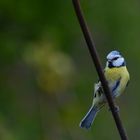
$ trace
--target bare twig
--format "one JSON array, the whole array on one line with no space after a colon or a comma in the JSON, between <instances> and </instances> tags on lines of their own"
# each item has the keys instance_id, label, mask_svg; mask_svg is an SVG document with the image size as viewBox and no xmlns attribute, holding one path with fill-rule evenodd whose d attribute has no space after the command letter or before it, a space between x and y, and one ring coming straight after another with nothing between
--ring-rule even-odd
<instances>
[{"instance_id":1,"label":"bare twig","mask_svg":"<svg viewBox=\"0 0 140 140\"><path fill-rule=\"evenodd\" d=\"M79 0L72 0L74 8L82 30L85 39L91 56L95 66L97 72L100 80L102 84L104 91L106 97L110 108L115 121L117 127L121 138L121 140L128 140L128 138L124 128L122 124L122 122L120 118L119 114L116 110L114 102L111 95L111 92L108 85L105 77L103 71L99 57L97 53L95 45L93 41L90 33L86 22L83 15L80 4Z\"/></svg>"}]
</instances>

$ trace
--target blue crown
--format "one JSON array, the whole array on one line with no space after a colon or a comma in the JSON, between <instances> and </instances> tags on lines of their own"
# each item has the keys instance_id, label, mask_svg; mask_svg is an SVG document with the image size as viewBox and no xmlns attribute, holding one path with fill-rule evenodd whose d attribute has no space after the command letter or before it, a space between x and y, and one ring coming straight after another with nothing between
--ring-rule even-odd
<instances>
[{"instance_id":1,"label":"blue crown","mask_svg":"<svg viewBox=\"0 0 140 140\"><path fill-rule=\"evenodd\" d=\"M115 57L121 57L121 55L119 51L113 50L115 51L112 51L107 55L107 59L111 60L112 59Z\"/></svg>"},{"instance_id":2,"label":"blue crown","mask_svg":"<svg viewBox=\"0 0 140 140\"><path fill-rule=\"evenodd\" d=\"M117 55L121 55L119 51L115 50L113 51L112 51L108 54Z\"/></svg>"}]
</instances>

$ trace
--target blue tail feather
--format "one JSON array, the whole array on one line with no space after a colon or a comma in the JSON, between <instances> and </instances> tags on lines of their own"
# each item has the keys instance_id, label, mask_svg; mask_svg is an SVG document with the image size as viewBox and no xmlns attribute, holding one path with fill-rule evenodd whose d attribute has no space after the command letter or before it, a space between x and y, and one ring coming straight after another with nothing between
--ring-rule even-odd
<instances>
[{"instance_id":1,"label":"blue tail feather","mask_svg":"<svg viewBox=\"0 0 140 140\"><path fill-rule=\"evenodd\" d=\"M96 116L98 111L99 111L99 108L96 106L92 106L89 110L85 117L84 117L80 123L80 127L83 128L89 129L91 126Z\"/></svg>"}]
</instances>

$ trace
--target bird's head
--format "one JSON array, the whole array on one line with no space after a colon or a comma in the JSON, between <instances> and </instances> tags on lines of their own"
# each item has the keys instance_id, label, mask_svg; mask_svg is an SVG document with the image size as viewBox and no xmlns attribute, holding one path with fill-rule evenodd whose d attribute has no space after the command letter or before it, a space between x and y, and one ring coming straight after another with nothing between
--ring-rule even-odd
<instances>
[{"instance_id":1,"label":"bird's head","mask_svg":"<svg viewBox=\"0 0 140 140\"><path fill-rule=\"evenodd\" d=\"M114 50L116 51L111 51L107 56L107 62L106 66L110 68L117 67L125 66L125 64L126 66L125 61L123 57L120 53L121 52Z\"/></svg>"}]
</instances>

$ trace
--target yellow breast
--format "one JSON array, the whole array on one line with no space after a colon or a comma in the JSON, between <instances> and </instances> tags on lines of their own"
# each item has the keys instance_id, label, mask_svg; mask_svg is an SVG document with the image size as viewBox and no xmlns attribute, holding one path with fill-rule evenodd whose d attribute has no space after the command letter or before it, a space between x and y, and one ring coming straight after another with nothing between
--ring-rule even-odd
<instances>
[{"instance_id":1,"label":"yellow breast","mask_svg":"<svg viewBox=\"0 0 140 140\"><path fill-rule=\"evenodd\" d=\"M129 80L130 79L129 74L126 67L124 65L123 67L115 68L106 68L105 71L105 75L108 82L110 86L111 87L116 81L116 80L120 79L119 89L118 87L117 91L118 90L117 92L118 96L123 92Z\"/></svg>"}]
</instances>

